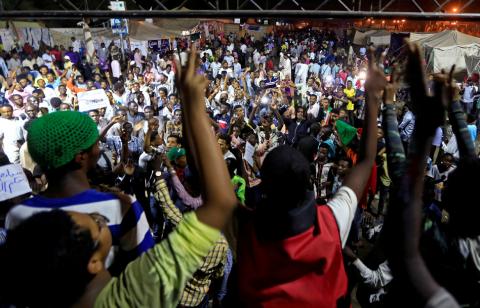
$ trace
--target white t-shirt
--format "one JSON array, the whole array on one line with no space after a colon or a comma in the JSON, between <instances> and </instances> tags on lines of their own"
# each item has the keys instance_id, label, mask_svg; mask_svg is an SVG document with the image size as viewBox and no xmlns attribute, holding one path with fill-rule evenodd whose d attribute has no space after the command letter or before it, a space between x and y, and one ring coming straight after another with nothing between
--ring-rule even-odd
<instances>
[{"instance_id":1,"label":"white t-shirt","mask_svg":"<svg viewBox=\"0 0 480 308\"><path fill-rule=\"evenodd\" d=\"M211 62L210 68L212 69L212 73L213 77L216 77L217 76L220 69L221 68L221 64L218 62L213 62L212 64Z\"/></svg>"},{"instance_id":2,"label":"white t-shirt","mask_svg":"<svg viewBox=\"0 0 480 308\"><path fill-rule=\"evenodd\" d=\"M180 58L181 62L180 60L182 66L185 66L187 62L188 58L188 53L184 51L183 50L180 54Z\"/></svg>"},{"instance_id":3,"label":"white t-shirt","mask_svg":"<svg viewBox=\"0 0 480 308\"><path fill-rule=\"evenodd\" d=\"M173 111L171 111L166 107L164 107L162 111L162 116L165 120L166 117L166 120L164 121L168 121L172 120L173 116Z\"/></svg>"},{"instance_id":4,"label":"white t-shirt","mask_svg":"<svg viewBox=\"0 0 480 308\"><path fill-rule=\"evenodd\" d=\"M40 89L44 92L45 96L45 100L48 102L50 102L50 99L54 97L57 97L55 90L49 87L44 87L46 88Z\"/></svg>"},{"instance_id":5,"label":"white t-shirt","mask_svg":"<svg viewBox=\"0 0 480 308\"><path fill-rule=\"evenodd\" d=\"M243 43L240 47L240 48L243 54L244 52L244 55L247 51L247 46L244 44Z\"/></svg>"},{"instance_id":6,"label":"white t-shirt","mask_svg":"<svg viewBox=\"0 0 480 308\"><path fill-rule=\"evenodd\" d=\"M345 246L350 230L358 204L357 196L352 189L346 186L341 186L332 199L327 202L327 206L329 206L333 213L335 217L339 231L341 241L342 245L342 249Z\"/></svg>"},{"instance_id":7,"label":"white t-shirt","mask_svg":"<svg viewBox=\"0 0 480 308\"><path fill-rule=\"evenodd\" d=\"M315 119L318 116L320 108L320 106L318 102L314 103L316 104L311 105L310 104L306 114L311 114Z\"/></svg>"},{"instance_id":8,"label":"white t-shirt","mask_svg":"<svg viewBox=\"0 0 480 308\"><path fill-rule=\"evenodd\" d=\"M18 141L22 140L21 122L16 120L11 120L0 118L0 138L2 142L3 151L4 151L8 158L11 163L20 163L19 150L20 148L18 144Z\"/></svg>"},{"instance_id":9,"label":"white t-shirt","mask_svg":"<svg viewBox=\"0 0 480 308\"><path fill-rule=\"evenodd\" d=\"M227 61L229 67L231 67L234 61L234 58L230 55L231 56L226 56L225 55L224 60Z\"/></svg>"},{"instance_id":10,"label":"white t-shirt","mask_svg":"<svg viewBox=\"0 0 480 308\"><path fill-rule=\"evenodd\" d=\"M45 64L48 68L51 68L53 60L55 59L50 55L46 53L45 52L42 56L42 58Z\"/></svg>"},{"instance_id":11,"label":"white t-shirt","mask_svg":"<svg viewBox=\"0 0 480 308\"><path fill-rule=\"evenodd\" d=\"M231 68L223 69L224 68L220 69L218 73L222 75L223 77L223 72L226 72L226 75L229 77L227 78L232 78L234 77L233 70Z\"/></svg>"},{"instance_id":12,"label":"white t-shirt","mask_svg":"<svg viewBox=\"0 0 480 308\"><path fill-rule=\"evenodd\" d=\"M111 63L112 72L112 76L115 78L120 78L121 76L121 71L120 64L118 60L113 60Z\"/></svg>"},{"instance_id":13,"label":"white t-shirt","mask_svg":"<svg viewBox=\"0 0 480 308\"><path fill-rule=\"evenodd\" d=\"M32 70L33 68L34 63L35 65L35 61L33 58L32 60L24 59L22 62L22 66L24 67L28 67Z\"/></svg>"},{"instance_id":14,"label":"white t-shirt","mask_svg":"<svg viewBox=\"0 0 480 308\"><path fill-rule=\"evenodd\" d=\"M75 39L72 43L73 51L76 52L80 53L81 44L80 41L76 40Z\"/></svg>"}]
</instances>

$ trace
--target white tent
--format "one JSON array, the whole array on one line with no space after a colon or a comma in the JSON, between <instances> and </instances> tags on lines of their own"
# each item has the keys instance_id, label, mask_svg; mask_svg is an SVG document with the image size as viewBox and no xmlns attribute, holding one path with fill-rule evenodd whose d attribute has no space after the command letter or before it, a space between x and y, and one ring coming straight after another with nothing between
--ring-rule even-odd
<instances>
[{"instance_id":1,"label":"white tent","mask_svg":"<svg viewBox=\"0 0 480 308\"><path fill-rule=\"evenodd\" d=\"M466 55L465 58L466 66L468 75L472 75L474 73L480 73L480 56L476 56L474 55L470 56Z\"/></svg>"},{"instance_id":2,"label":"white tent","mask_svg":"<svg viewBox=\"0 0 480 308\"><path fill-rule=\"evenodd\" d=\"M412 42L414 42L426 39L431 37L438 33L434 33L418 32L411 32L410 35L409 40Z\"/></svg>"},{"instance_id":3,"label":"white tent","mask_svg":"<svg viewBox=\"0 0 480 308\"><path fill-rule=\"evenodd\" d=\"M381 46L390 45L391 39L391 33L385 30L379 30L367 36L367 43L371 43L375 46Z\"/></svg>"},{"instance_id":4,"label":"white tent","mask_svg":"<svg viewBox=\"0 0 480 308\"><path fill-rule=\"evenodd\" d=\"M353 40L353 43L357 45L366 45L371 43L375 45L376 46L385 45L389 45L391 40L391 33L385 30L369 30L364 32L357 30L355 33Z\"/></svg>"},{"instance_id":5,"label":"white tent","mask_svg":"<svg viewBox=\"0 0 480 308\"><path fill-rule=\"evenodd\" d=\"M416 41L424 50L425 57L427 64L427 71L437 73L444 69L448 71L452 65L456 64L456 70L466 70L467 68L465 60L465 56L480 56L480 38L472 36L456 31L447 30L433 35L425 37Z\"/></svg>"}]
</instances>

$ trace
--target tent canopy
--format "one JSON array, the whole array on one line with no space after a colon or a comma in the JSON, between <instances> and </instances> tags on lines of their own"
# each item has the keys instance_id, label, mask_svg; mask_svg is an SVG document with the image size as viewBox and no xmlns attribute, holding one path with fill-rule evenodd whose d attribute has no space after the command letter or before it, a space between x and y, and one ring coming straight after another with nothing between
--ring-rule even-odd
<instances>
[{"instance_id":1,"label":"tent canopy","mask_svg":"<svg viewBox=\"0 0 480 308\"><path fill-rule=\"evenodd\" d=\"M385 30L369 30L364 32L357 30L354 36L353 43L357 45L366 45L370 43L372 43L377 46L382 45L390 45L391 33Z\"/></svg>"},{"instance_id":2,"label":"tent canopy","mask_svg":"<svg viewBox=\"0 0 480 308\"><path fill-rule=\"evenodd\" d=\"M465 59L467 71L469 75L472 75L474 73L479 73L480 71L480 56L474 56L476 55L469 56L465 55Z\"/></svg>"},{"instance_id":3,"label":"tent canopy","mask_svg":"<svg viewBox=\"0 0 480 308\"><path fill-rule=\"evenodd\" d=\"M432 33L418 32L412 33L414 32L410 33L410 37L409 38L411 42L415 42L427 39L436 34L437 33Z\"/></svg>"},{"instance_id":4,"label":"tent canopy","mask_svg":"<svg viewBox=\"0 0 480 308\"><path fill-rule=\"evenodd\" d=\"M480 56L480 38L468 35L457 31L448 30L427 36L415 41L423 48L427 65L427 71L437 73L444 69L448 71L452 65L456 65L456 70L464 71L467 69L467 65L465 61L465 56Z\"/></svg>"},{"instance_id":5,"label":"tent canopy","mask_svg":"<svg viewBox=\"0 0 480 308\"><path fill-rule=\"evenodd\" d=\"M461 32L454 30L447 30L435 34L420 40L420 43L426 46L433 48L444 48L462 46L473 44L480 44L480 38L465 34Z\"/></svg>"}]
</instances>

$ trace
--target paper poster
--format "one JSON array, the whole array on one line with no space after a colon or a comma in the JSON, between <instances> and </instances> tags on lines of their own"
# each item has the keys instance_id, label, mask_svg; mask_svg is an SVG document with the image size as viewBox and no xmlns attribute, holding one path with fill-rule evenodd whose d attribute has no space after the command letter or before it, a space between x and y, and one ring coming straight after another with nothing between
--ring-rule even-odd
<instances>
[{"instance_id":1,"label":"paper poster","mask_svg":"<svg viewBox=\"0 0 480 308\"><path fill-rule=\"evenodd\" d=\"M148 43L148 48L152 49L154 51L159 51L160 47L159 46L159 41L157 40L149 40Z\"/></svg>"},{"instance_id":2,"label":"paper poster","mask_svg":"<svg viewBox=\"0 0 480 308\"><path fill-rule=\"evenodd\" d=\"M16 164L8 164L10 165L0 166L0 202L6 200L14 198L22 195L31 192L28 180L21 166Z\"/></svg>"},{"instance_id":3,"label":"paper poster","mask_svg":"<svg viewBox=\"0 0 480 308\"><path fill-rule=\"evenodd\" d=\"M160 49L162 52L166 52L170 50L170 40L168 39L161 39L160 44Z\"/></svg>"},{"instance_id":4,"label":"paper poster","mask_svg":"<svg viewBox=\"0 0 480 308\"><path fill-rule=\"evenodd\" d=\"M105 93L103 89L94 90L83 92L77 94L78 99L79 111L84 112L96 109L107 107L109 104L109 100Z\"/></svg>"},{"instance_id":5,"label":"paper poster","mask_svg":"<svg viewBox=\"0 0 480 308\"><path fill-rule=\"evenodd\" d=\"M253 167L254 163L253 156L254 156L255 148L256 147L252 146L247 140L246 144L244 158L251 167Z\"/></svg>"}]
</instances>

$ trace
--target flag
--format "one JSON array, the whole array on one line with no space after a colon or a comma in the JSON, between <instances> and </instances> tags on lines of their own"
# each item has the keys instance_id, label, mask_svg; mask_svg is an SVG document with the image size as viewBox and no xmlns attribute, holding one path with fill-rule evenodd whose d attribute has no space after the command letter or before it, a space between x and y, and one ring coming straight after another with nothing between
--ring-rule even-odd
<instances>
[{"instance_id":1,"label":"flag","mask_svg":"<svg viewBox=\"0 0 480 308\"><path fill-rule=\"evenodd\" d=\"M341 120L337 120L335 127L336 125L337 134L339 137L342 144L346 146L352 141L355 136L356 138L357 131L358 130L354 127Z\"/></svg>"}]
</instances>

